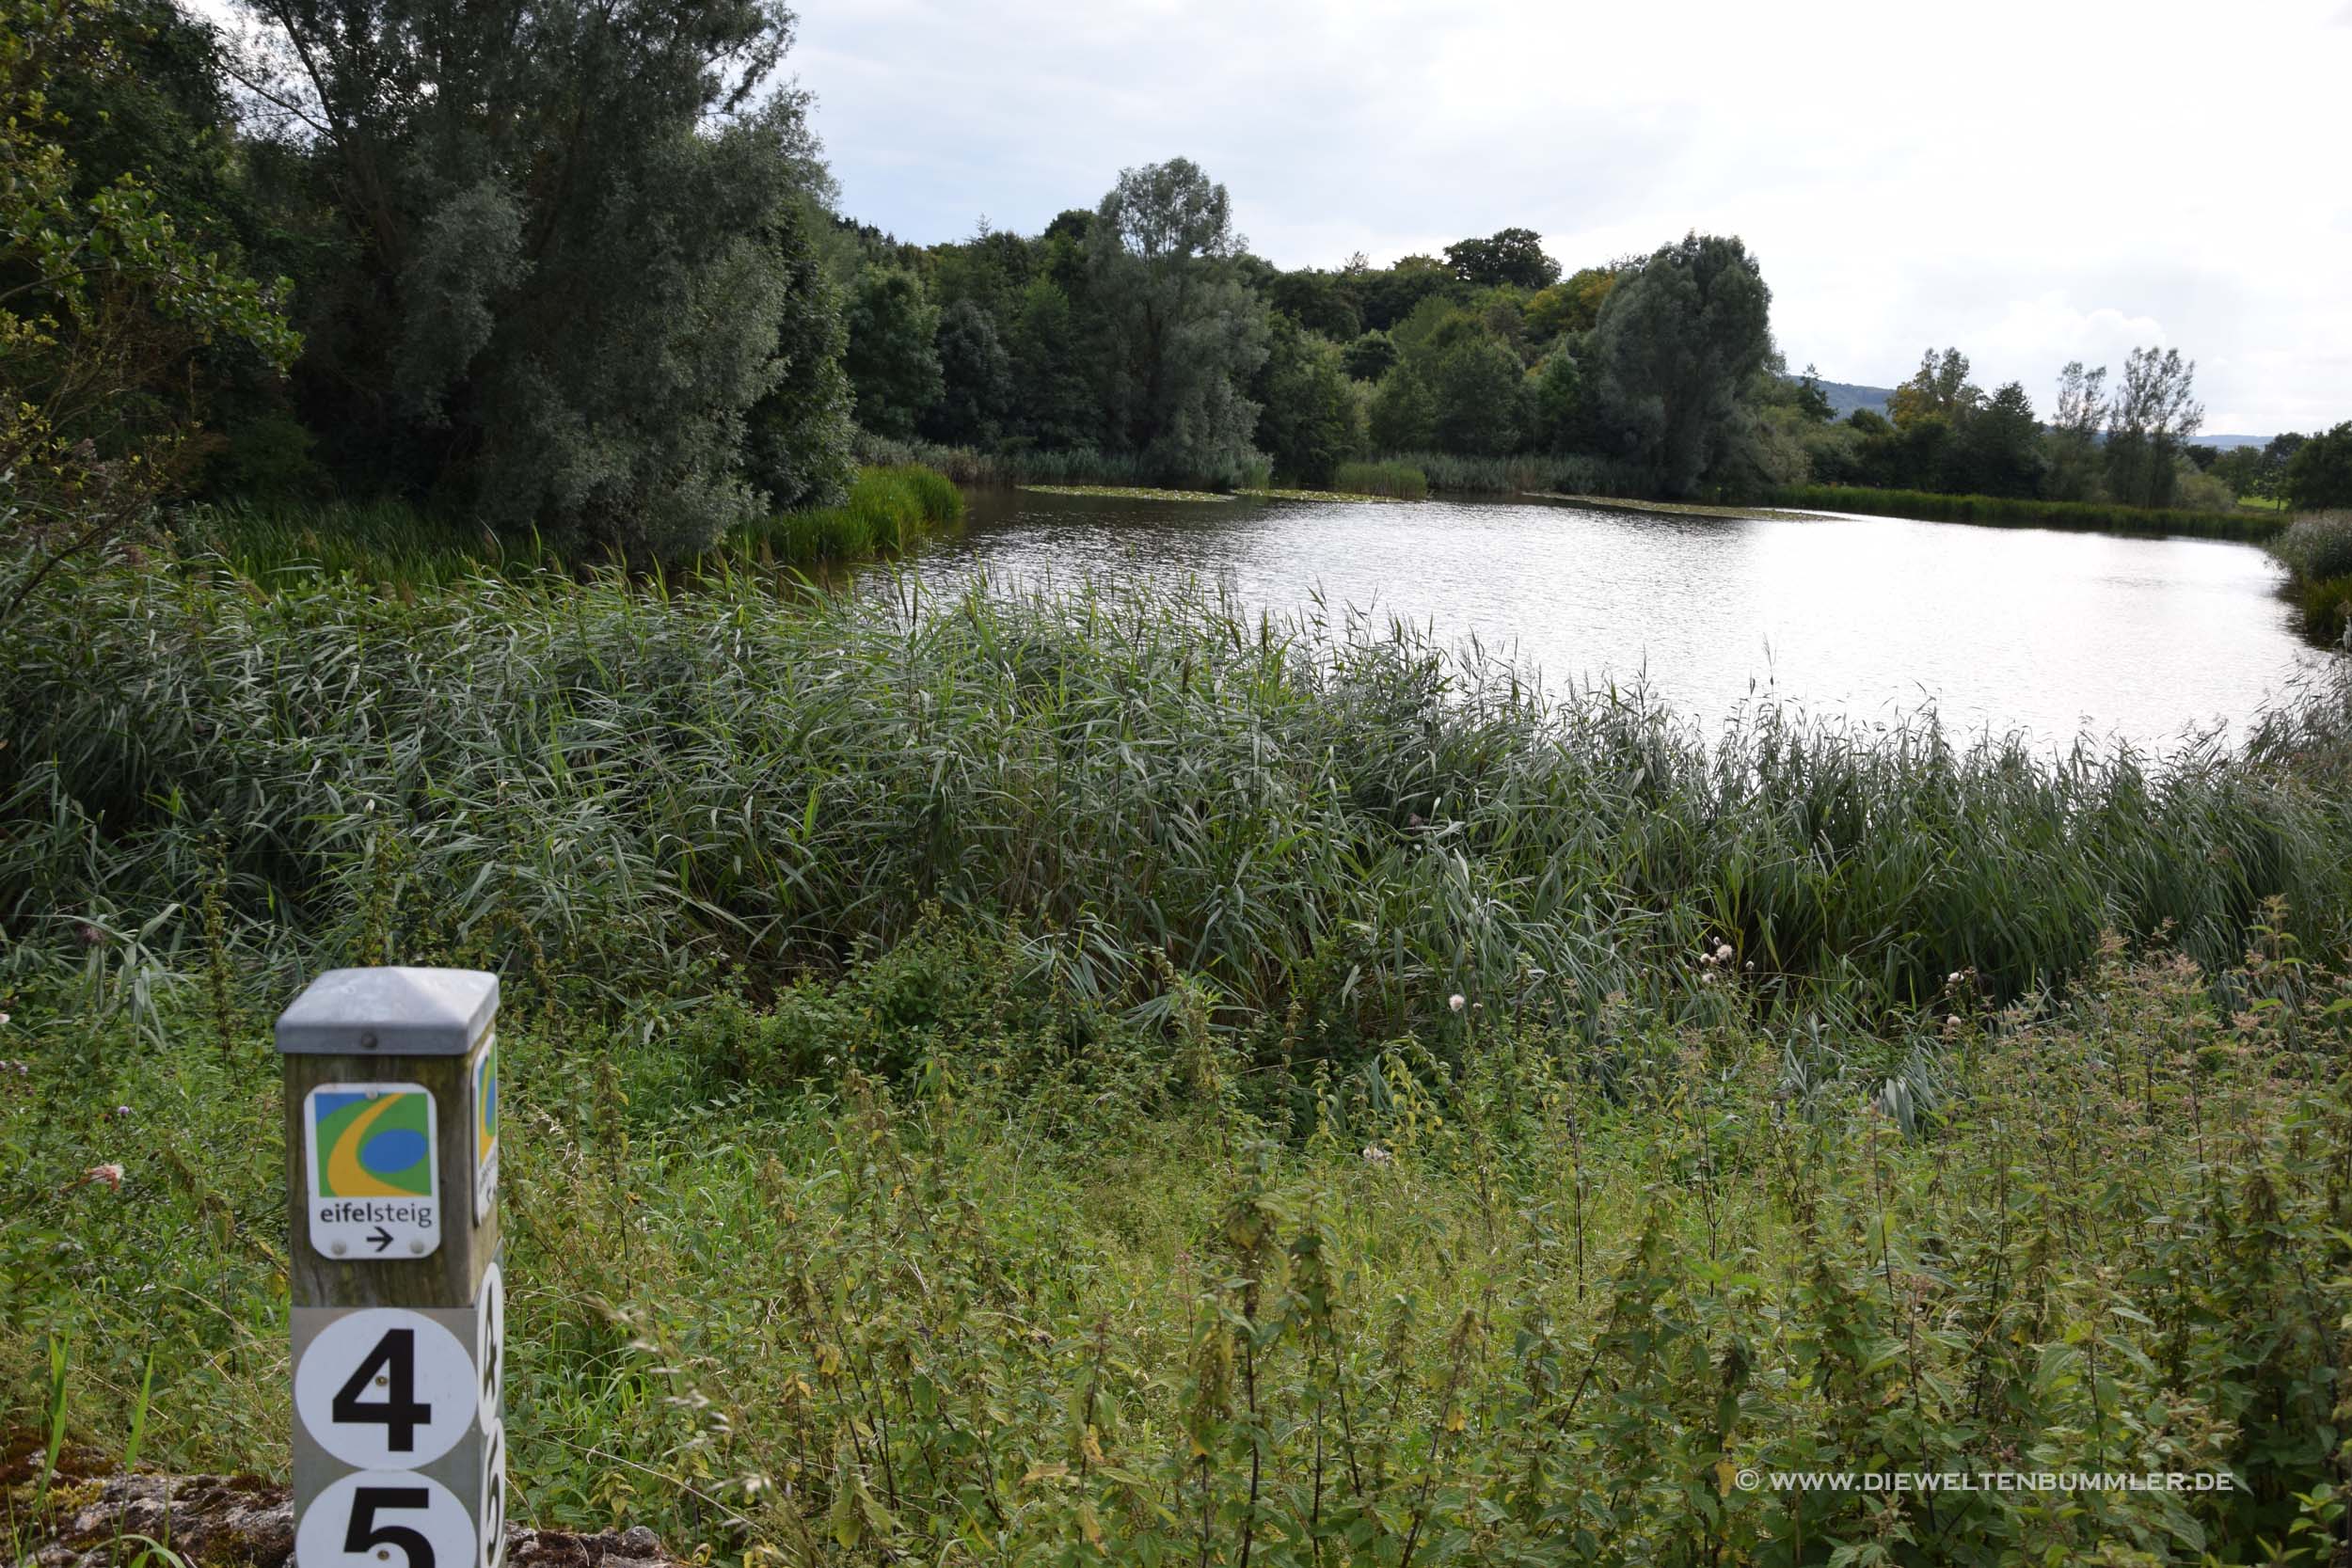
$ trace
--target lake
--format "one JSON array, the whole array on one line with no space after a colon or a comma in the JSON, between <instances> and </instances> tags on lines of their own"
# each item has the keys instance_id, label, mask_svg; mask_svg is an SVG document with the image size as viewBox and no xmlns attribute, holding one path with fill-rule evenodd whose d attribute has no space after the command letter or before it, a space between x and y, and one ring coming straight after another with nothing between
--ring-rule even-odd
<instances>
[{"instance_id":1,"label":"lake","mask_svg":"<svg viewBox=\"0 0 2352 1568\"><path fill-rule=\"evenodd\" d=\"M968 526L922 548L913 565L928 586L949 590L981 577L1005 586L1067 586L1081 580L1220 584L1243 606L1283 612L1308 609L1318 592L1334 620L1345 608L1418 623L1450 644L1473 637L1509 651L1552 686L1638 683L1710 727L1761 694L1870 723L1934 706L1952 730L2021 731L2045 748L2086 735L2167 750L2191 731L2223 725L2233 732L2318 657L2298 639L2271 559L2253 546L1860 517L1762 514L1732 517L1618 511L1566 503L1452 499L1418 502L1166 501L995 490L974 491Z\"/></svg>"}]
</instances>

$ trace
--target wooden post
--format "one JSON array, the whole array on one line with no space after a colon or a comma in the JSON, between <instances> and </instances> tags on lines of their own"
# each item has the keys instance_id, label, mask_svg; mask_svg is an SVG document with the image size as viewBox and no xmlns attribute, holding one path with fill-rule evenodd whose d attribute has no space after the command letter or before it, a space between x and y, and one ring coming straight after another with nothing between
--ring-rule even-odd
<instances>
[{"instance_id":1,"label":"wooden post","mask_svg":"<svg viewBox=\"0 0 2352 1568\"><path fill-rule=\"evenodd\" d=\"M503 1549L502 1281L499 1266L496 976L472 971L382 967L332 971L318 977L278 1020L285 1100L294 1399L295 1555L300 1568L496 1568Z\"/></svg>"}]
</instances>

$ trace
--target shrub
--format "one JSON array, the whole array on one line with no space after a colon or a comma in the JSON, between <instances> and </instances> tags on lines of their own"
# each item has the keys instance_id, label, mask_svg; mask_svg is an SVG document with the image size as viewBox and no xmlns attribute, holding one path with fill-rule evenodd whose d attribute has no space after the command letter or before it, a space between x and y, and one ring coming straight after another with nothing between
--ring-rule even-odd
<instances>
[{"instance_id":1,"label":"shrub","mask_svg":"<svg viewBox=\"0 0 2352 1568\"><path fill-rule=\"evenodd\" d=\"M2337 511L2302 515L2270 543L2271 552L2286 565L2298 581L2315 584L2338 578L2352 577L2352 511Z\"/></svg>"}]
</instances>

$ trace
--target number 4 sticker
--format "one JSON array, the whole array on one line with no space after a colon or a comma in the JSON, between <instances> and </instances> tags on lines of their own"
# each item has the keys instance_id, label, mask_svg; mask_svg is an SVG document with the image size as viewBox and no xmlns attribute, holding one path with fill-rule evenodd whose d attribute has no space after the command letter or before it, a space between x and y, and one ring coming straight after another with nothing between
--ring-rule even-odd
<instances>
[{"instance_id":1,"label":"number 4 sticker","mask_svg":"<svg viewBox=\"0 0 2352 1568\"><path fill-rule=\"evenodd\" d=\"M294 1374L294 1400L300 1421L310 1435L332 1457L362 1470L425 1466L448 1452L480 1418L481 1399L472 1353L451 1330L422 1314L391 1307L355 1311L331 1323L306 1347Z\"/></svg>"}]
</instances>

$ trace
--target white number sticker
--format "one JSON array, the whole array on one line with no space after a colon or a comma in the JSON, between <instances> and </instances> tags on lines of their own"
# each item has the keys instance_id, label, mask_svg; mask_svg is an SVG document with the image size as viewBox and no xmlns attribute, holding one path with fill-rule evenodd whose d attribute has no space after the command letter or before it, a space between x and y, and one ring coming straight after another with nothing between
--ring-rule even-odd
<instances>
[{"instance_id":1,"label":"white number sticker","mask_svg":"<svg viewBox=\"0 0 2352 1568\"><path fill-rule=\"evenodd\" d=\"M308 1344L294 1371L294 1398L299 1418L312 1438L335 1459L362 1469L405 1468L425 1465L449 1451L481 1414L481 1386L470 1352L451 1330L420 1313L394 1308L369 1308L333 1321ZM303 1568L318 1568L306 1558Z\"/></svg>"},{"instance_id":2,"label":"white number sticker","mask_svg":"<svg viewBox=\"0 0 2352 1568\"><path fill-rule=\"evenodd\" d=\"M500 1568L505 1542L505 1497L504 1434L502 1422L489 1427L484 1448L484 1474L480 1514L481 1524L480 1568Z\"/></svg>"},{"instance_id":3,"label":"white number sticker","mask_svg":"<svg viewBox=\"0 0 2352 1568\"><path fill-rule=\"evenodd\" d=\"M363 1471L342 1477L326 1488L304 1512L296 1535L294 1555L301 1568L474 1568L480 1538L464 1504L444 1485L421 1475L398 1471Z\"/></svg>"},{"instance_id":4,"label":"white number sticker","mask_svg":"<svg viewBox=\"0 0 2352 1568\"><path fill-rule=\"evenodd\" d=\"M477 1340L474 1362L480 1372L479 1421L486 1432L501 1423L502 1407L504 1314L502 1274L499 1262L493 1261L485 1273L475 1311Z\"/></svg>"}]
</instances>

